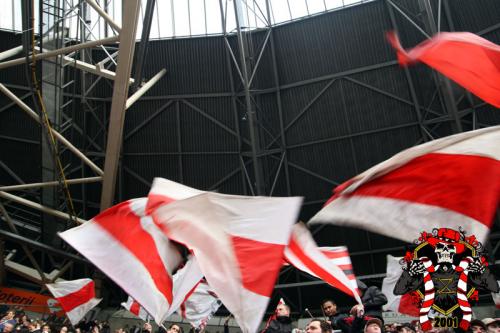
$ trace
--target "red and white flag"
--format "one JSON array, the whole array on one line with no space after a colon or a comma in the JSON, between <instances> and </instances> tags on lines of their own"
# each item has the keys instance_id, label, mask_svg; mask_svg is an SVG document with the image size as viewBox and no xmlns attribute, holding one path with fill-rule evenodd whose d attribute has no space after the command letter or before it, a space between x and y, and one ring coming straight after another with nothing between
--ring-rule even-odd
<instances>
[{"instance_id":1,"label":"red and white flag","mask_svg":"<svg viewBox=\"0 0 500 333\"><path fill-rule=\"evenodd\" d=\"M358 295L360 294L357 283L349 253L347 247L343 246L338 246L336 247L319 247L318 249L329 259L331 263L339 267L344 273L347 277L350 283L350 287L356 291Z\"/></svg>"},{"instance_id":2,"label":"red and white flag","mask_svg":"<svg viewBox=\"0 0 500 333\"><path fill-rule=\"evenodd\" d=\"M46 284L47 287L52 294L57 300L65 312L72 325L76 325L84 316L102 300L95 298L95 288L93 280L86 278L77 280L59 282L50 284Z\"/></svg>"},{"instance_id":3,"label":"red and white flag","mask_svg":"<svg viewBox=\"0 0 500 333\"><path fill-rule=\"evenodd\" d=\"M193 292L202 279L203 275L199 267L196 257L190 256L185 265L174 274L173 279L173 301L168 312L167 317L179 310L181 306L186 300L189 295Z\"/></svg>"},{"instance_id":4,"label":"red and white flag","mask_svg":"<svg viewBox=\"0 0 500 333\"><path fill-rule=\"evenodd\" d=\"M172 202L157 208L153 213L154 220L169 238L185 245L193 252L206 279L229 311L233 314L243 333L256 332L266 308L282 263L284 249L288 242L293 224L296 220L302 199L298 198L249 197L225 195L214 193L204 193L191 198ZM152 192L157 194L153 186Z\"/></svg>"},{"instance_id":5,"label":"red and white flag","mask_svg":"<svg viewBox=\"0 0 500 333\"><path fill-rule=\"evenodd\" d=\"M222 303L221 302L215 293L205 280L201 280L196 286L187 296L185 300L182 304L178 312L185 319L195 328L203 329L218 309Z\"/></svg>"},{"instance_id":6,"label":"red and white flag","mask_svg":"<svg viewBox=\"0 0 500 333\"><path fill-rule=\"evenodd\" d=\"M479 241L484 242L491 226L494 214L499 204L500 196L500 125L459 134L432 141L403 151L335 188L334 195L316 215L308 223L327 223L361 228L412 243L423 231L443 227L455 229L463 228L468 235L475 235Z\"/></svg>"},{"instance_id":7,"label":"red and white flag","mask_svg":"<svg viewBox=\"0 0 500 333\"><path fill-rule=\"evenodd\" d=\"M173 301L172 280L172 271L177 268L181 260L181 255L175 246L153 222L152 218L145 213L147 198L126 201L110 208L95 217L85 224L61 233L61 237L115 282L128 294L141 304L157 323L161 324L166 318L170 305Z\"/></svg>"},{"instance_id":8,"label":"red and white flag","mask_svg":"<svg viewBox=\"0 0 500 333\"><path fill-rule=\"evenodd\" d=\"M500 109L500 46L470 32L446 32L440 33L430 39L425 41L408 51L403 49L395 33L391 32L387 35L390 42L397 51L399 63L406 66L410 63L420 61L443 74L470 91L480 98Z\"/></svg>"},{"instance_id":9,"label":"red and white flag","mask_svg":"<svg viewBox=\"0 0 500 333\"><path fill-rule=\"evenodd\" d=\"M293 231L288 245L285 249L285 260L297 268L324 281L335 288L340 290L356 299L360 305L362 303L357 290L357 286L349 279L345 273L339 266L335 264L318 247L309 231L303 223L298 223L293 226Z\"/></svg>"},{"instance_id":10,"label":"red and white flag","mask_svg":"<svg viewBox=\"0 0 500 333\"><path fill-rule=\"evenodd\" d=\"M145 309L136 301L131 297L129 296L126 302L121 303L122 306L127 310L136 316L145 321L148 319L149 315Z\"/></svg>"},{"instance_id":11,"label":"red and white flag","mask_svg":"<svg viewBox=\"0 0 500 333\"><path fill-rule=\"evenodd\" d=\"M397 282L401 275L402 271L400 261L403 257L394 257L390 255L387 255L387 262L386 277L383 279L381 292L388 298L388 303L382 307L386 311L398 312L418 319L420 311L420 303L418 298L413 297L410 293L403 295L394 295L394 289Z\"/></svg>"}]
</instances>

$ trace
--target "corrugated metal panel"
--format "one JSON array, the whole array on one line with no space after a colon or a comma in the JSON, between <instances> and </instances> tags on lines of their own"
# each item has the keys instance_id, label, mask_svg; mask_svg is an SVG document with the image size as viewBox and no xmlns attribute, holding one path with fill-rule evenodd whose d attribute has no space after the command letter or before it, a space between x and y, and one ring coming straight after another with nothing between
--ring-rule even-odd
<instances>
[{"instance_id":1,"label":"corrugated metal panel","mask_svg":"<svg viewBox=\"0 0 500 333\"><path fill-rule=\"evenodd\" d=\"M389 21L383 1L377 1L329 13L298 22L275 28L276 42L280 79L283 84L299 81L320 76L384 62L394 57L392 52L385 40L385 31L390 29Z\"/></svg>"}]
</instances>

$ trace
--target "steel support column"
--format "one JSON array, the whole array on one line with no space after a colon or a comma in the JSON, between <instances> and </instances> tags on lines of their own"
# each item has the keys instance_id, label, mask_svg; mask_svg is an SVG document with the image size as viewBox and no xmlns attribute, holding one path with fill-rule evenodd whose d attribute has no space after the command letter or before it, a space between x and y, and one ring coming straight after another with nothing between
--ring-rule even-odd
<instances>
[{"instance_id":1,"label":"steel support column","mask_svg":"<svg viewBox=\"0 0 500 333\"><path fill-rule=\"evenodd\" d=\"M123 17L122 22L127 22L122 29L120 36L119 57L116 72L116 78L114 82L113 93L108 131L106 153L101 200L101 210L108 208L113 204L118 167L120 156L125 115L129 86L128 82L132 66L135 44L136 30L140 5L140 0L130 0L123 3Z\"/></svg>"}]
</instances>

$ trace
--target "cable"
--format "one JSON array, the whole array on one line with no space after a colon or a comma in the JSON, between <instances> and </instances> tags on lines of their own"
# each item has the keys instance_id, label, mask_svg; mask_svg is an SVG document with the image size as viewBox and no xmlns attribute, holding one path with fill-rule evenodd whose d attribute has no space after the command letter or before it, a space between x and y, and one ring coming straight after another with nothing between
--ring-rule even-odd
<instances>
[{"instance_id":1,"label":"cable","mask_svg":"<svg viewBox=\"0 0 500 333\"><path fill-rule=\"evenodd\" d=\"M32 0L31 9L26 15L30 15L31 25L31 50L32 54L31 73L31 78L32 88L35 92L39 102L34 104L38 106L42 125L46 130L47 140L51 149L58 172L58 180L61 185L69 211L70 221L77 223L76 222L76 214L66 178L59 155L56 142L51 125L42 96L41 90L37 80L36 70L35 49L35 38L34 23L35 19L32 10L34 7L34 0ZM28 50L26 47L26 56L28 59ZM40 52L42 52L42 45L40 45Z\"/></svg>"}]
</instances>

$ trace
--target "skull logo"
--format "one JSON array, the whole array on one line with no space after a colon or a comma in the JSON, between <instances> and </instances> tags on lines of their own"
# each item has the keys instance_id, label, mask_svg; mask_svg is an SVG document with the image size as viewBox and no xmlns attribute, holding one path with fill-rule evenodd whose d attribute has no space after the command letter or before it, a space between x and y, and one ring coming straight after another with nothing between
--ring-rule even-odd
<instances>
[{"instance_id":1,"label":"skull logo","mask_svg":"<svg viewBox=\"0 0 500 333\"><path fill-rule=\"evenodd\" d=\"M449 243L439 242L438 242L435 247L435 252L437 256L437 262L440 263L453 263L453 259L455 254L456 254L456 249L455 245Z\"/></svg>"}]
</instances>

